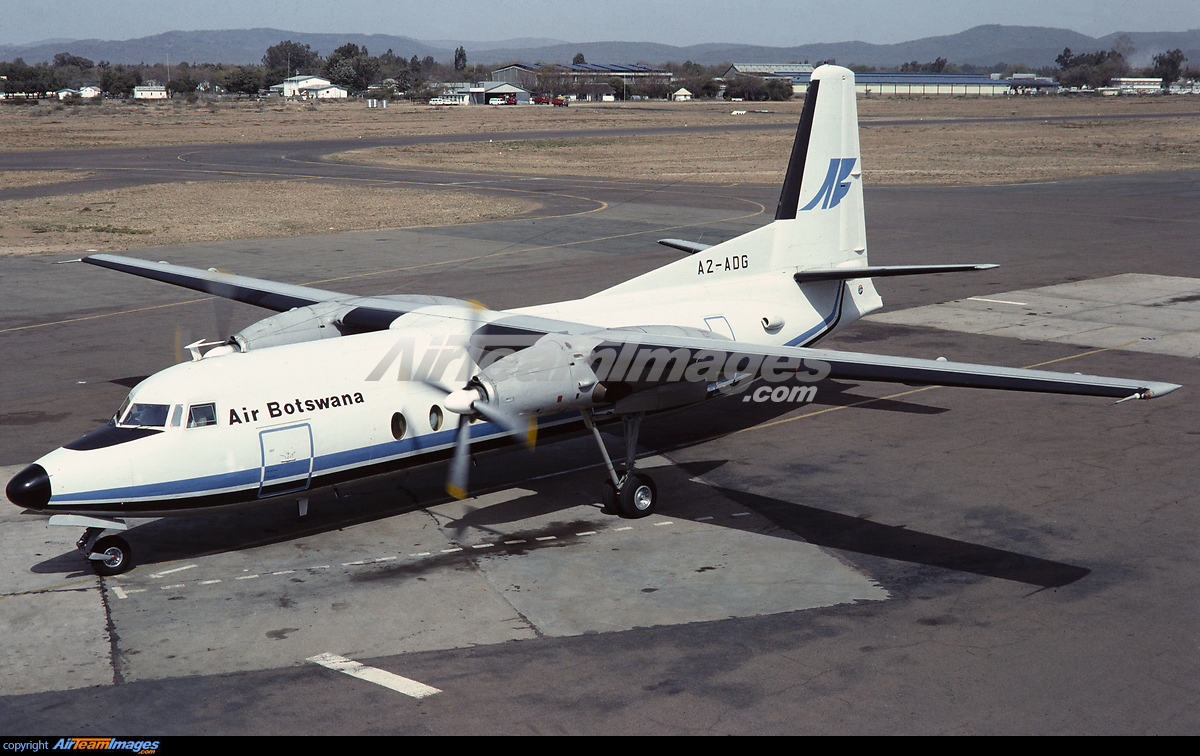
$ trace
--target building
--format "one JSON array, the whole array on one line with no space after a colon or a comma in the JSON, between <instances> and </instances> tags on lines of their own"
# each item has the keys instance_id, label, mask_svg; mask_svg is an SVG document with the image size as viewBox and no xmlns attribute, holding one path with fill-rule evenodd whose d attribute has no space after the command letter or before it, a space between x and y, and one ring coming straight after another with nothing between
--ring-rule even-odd
<instances>
[{"instance_id":1,"label":"building","mask_svg":"<svg viewBox=\"0 0 1200 756\"><path fill-rule=\"evenodd\" d=\"M1111 87L1116 89L1121 94L1157 94L1161 93L1163 80L1160 78L1136 78L1126 77L1124 78L1114 78L1111 83Z\"/></svg>"},{"instance_id":2,"label":"building","mask_svg":"<svg viewBox=\"0 0 1200 756\"><path fill-rule=\"evenodd\" d=\"M691 101L693 98L693 94L685 88L681 88L672 94L672 100L679 102Z\"/></svg>"},{"instance_id":3,"label":"building","mask_svg":"<svg viewBox=\"0 0 1200 756\"><path fill-rule=\"evenodd\" d=\"M560 92L577 90L583 85L595 83L607 83L614 79L619 79L627 85L642 81L659 81L669 86L672 74L668 70L637 64L567 64L534 65L517 63L492 71L492 81L502 81L517 85L528 91L551 91Z\"/></svg>"},{"instance_id":4,"label":"building","mask_svg":"<svg viewBox=\"0 0 1200 756\"><path fill-rule=\"evenodd\" d=\"M348 97L348 91L344 88L333 84L328 80L320 77L307 75L299 75L285 79L282 84L270 88L274 92L279 92L284 98L313 99L338 99Z\"/></svg>"},{"instance_id":5,"label":"building","mask_svg":"<svg viewBox=\"0 0 1200 756\"><path fill-rule=\"evenodd\" d=\"M491 104L530 104L531 94L529 90L517 85L502 81L489 81L468 85L460 86L455 92L442 94L443 104L470 104L474 105Z\"/></svg>"},{"instance_id":6,"label":"building","mask_svg":"<svg viewBox=\"0 0 1200 756\"><path fill-rule=\"evenodd\" d=\"M133 95L135 99L167 99L167 94L166 87L161 85L150 85L134 86Z\"/></svg>"},{"instance_id":7,"label":"building","mask_svg":"<svg viewBox=\"0 0 1200 756\"><path fill-rule=\"evenodd\" d=\"M997 96L1010 94L1018 90L1019 86L1013 82L985 75L963 74L940 74L915 72L901 73L855 72L856 91L863 96ZM793 92L798 95L806 93L811 73L793 76ZM1026 81L1021 87L1042 89L1045 85L1054 89L1058 86L1056 82Z\"/></svg>"}]
</instances>

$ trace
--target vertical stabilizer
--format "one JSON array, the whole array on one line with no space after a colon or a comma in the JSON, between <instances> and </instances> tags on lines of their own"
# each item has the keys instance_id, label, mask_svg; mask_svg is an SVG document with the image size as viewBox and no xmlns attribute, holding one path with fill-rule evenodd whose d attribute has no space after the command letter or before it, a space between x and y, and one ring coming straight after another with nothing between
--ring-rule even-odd
<instances>
[{"instance_id":1,"label":"vertical stabilizer","mask_svg":"<svg viewBox=\"0 0 1200 756\"><path fill-rule=\"evenodd\" d=\"M813 72L775 217L771 268L831 268L850 261L865 265L867 259L854 73L844 68L826 65Z\"/></svg>"}]
</instances>

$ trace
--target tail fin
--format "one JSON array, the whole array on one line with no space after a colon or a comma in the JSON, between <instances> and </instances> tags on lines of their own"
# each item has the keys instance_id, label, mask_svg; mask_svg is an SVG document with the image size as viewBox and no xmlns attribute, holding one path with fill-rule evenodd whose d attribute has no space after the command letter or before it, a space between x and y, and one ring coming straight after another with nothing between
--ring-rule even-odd
<instances>
[{"instance_id":1,"label":"tail fin","mask_svg":"<svg viewBox=\"0 0 1200 756\"><path fill-rule=\"evenodd\" d=\"M865 266L867 256L854 73L847 69L826 65L813 72L775 217L771 268L831 268L850 260Z\"/></svg>"}]
</instances>

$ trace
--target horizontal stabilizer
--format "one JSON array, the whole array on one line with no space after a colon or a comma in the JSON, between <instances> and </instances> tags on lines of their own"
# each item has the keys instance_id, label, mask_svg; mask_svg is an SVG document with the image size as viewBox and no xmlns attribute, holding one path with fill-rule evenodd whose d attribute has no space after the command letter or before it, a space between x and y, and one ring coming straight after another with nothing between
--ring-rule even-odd
<instances>
[{"instance_id":1,"label":"horizontal stabilizer","mask_svg":"<svg viewBox=\"0 0 1200 756\"><path fill-rule=\"evenodd\" d=\"M658 243L690 254L694 254L703 251L712 247L712 245L705 244L678 239L659 239Z\"/></svg>"},{"instance_id":2,"label":"horizontal stabilizer","mask_svg":"<svg viewBox=\"0 0 1200 756\"><path fill-rule=\"evenodd\" d=\"M796 272L793 277L798 284L815 281L844 280L879 277L929 274L983 270L999 267L995 264L952 264L946 265L869 266L854 268L845 268Z\"/></svg>"}]
</instances>

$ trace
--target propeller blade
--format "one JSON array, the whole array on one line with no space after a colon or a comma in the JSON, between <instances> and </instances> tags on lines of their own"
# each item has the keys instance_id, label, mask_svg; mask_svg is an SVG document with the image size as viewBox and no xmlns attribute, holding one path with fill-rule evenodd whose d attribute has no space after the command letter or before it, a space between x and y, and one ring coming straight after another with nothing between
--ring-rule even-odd
<instances>
[{"instance_id":1,"label":"propeller blade","mask_svg":"<svg viewBox=\"0 0 1200 756\"><path fill-rule=\"evenodd\" d=\"M525 420L519 416L508 413L483 400L477 400L471 405L473 409L488 420L502 427L517 440L525 444L531 450L535 446L537 426L536 419L532 414Z\"/></svg>"},{"instance_id":2,"label":"propeller blade","mask_svg":"<svg viewBox=\"0 0 1200 756\"><path fill-rule=\"evenodd\" d=\"M470 459L469 449L470 431L470 421L467 415L460 416L456 434L455 451L451 463L445 488L448 493L455 498L461 500L466 499Z\"/></svg>"}]
</instances>

